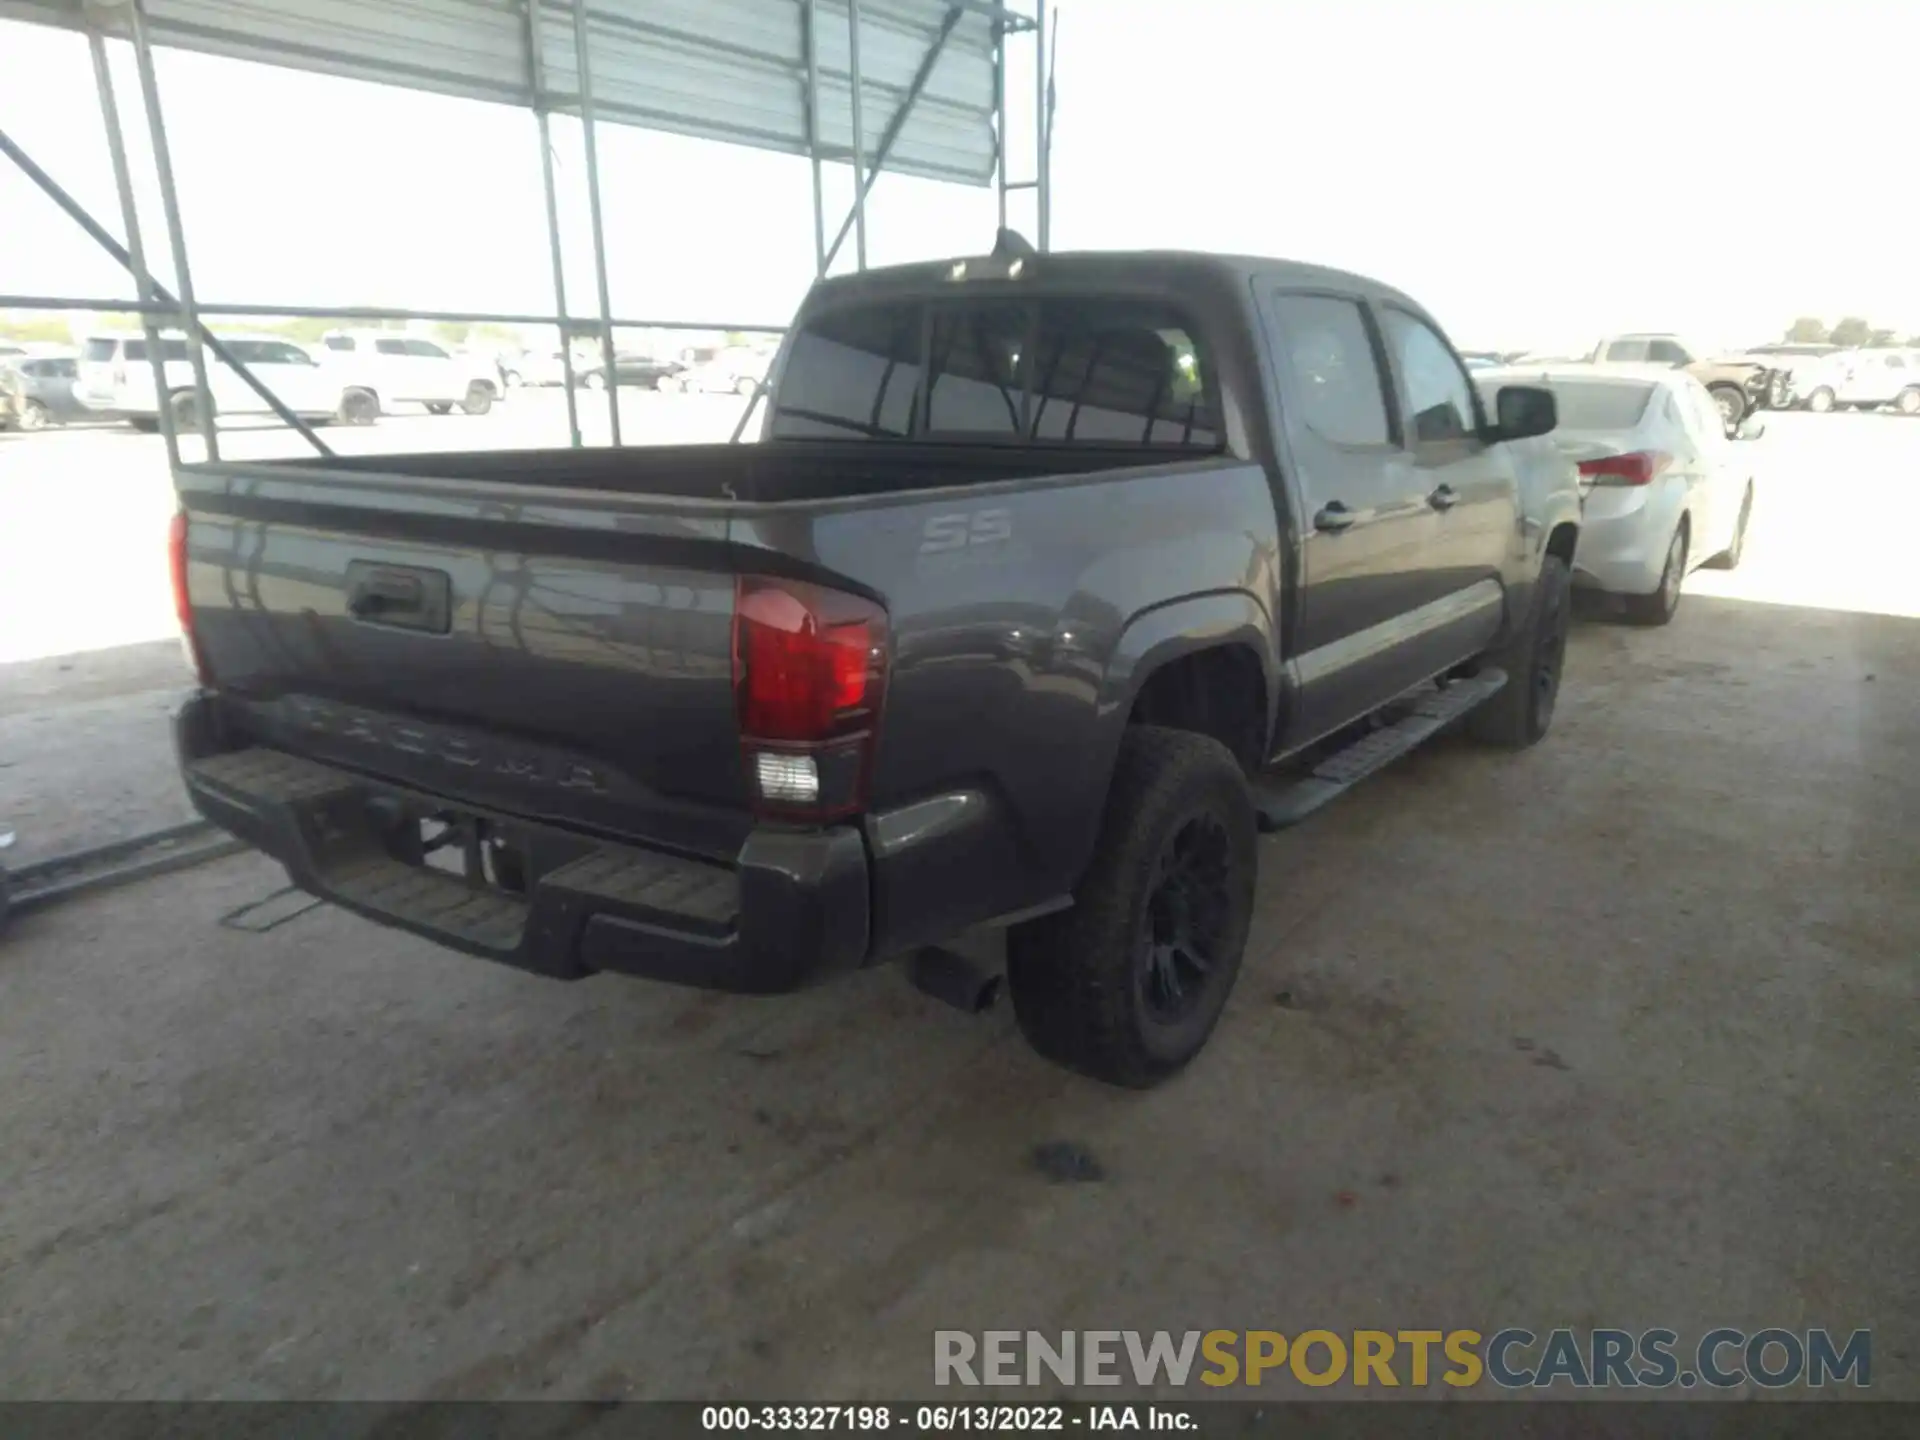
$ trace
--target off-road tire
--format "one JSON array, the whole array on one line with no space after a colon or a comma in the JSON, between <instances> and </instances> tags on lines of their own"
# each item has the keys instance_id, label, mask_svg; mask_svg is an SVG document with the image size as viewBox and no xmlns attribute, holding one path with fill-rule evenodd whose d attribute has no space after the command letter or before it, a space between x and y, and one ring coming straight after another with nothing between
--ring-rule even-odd
<instances>
[{"instance_id":1,"label":"off-road tire","mask_svg":"<svg viewBox=\"0 0 1920 1440\"><path fill-rule=\"evenodd\" d=\"M1683 518L1670 541L1660 581L1653 592L1647 595L1630 595L1623 598L1627 617L1637 624L1651 627L1664 626L1671 621L1679 605L1691 540L1689 523Z\"/></svg>"},{"instance_id":2,"label":"off-road tire","mask_svg":"<svg viewBox=\"0 0 1920 1440\"><path fill-rule=\"evenodd\" d=\"M1900 414L1908 416L1920 415L1920 387L1910 386L1902 390L1894 402L1894 407Z\"/></svg>"},{"instance_id":3,"label":"off-road tire","mask_svg":"<svg viewBox=\"0 0 1920 1440\"><path fill-rule=\"evenodd\" d=\"M1750 482L1745 489L1734 533L1727 549L1704 563L1706 568L1730 571L1738 568L1742 560L1754 497L1753 487Z\"/></svg>"},{"instance_id":4,"label":"off-road tire","mask_svg":"<svg viewBox=\"0 0 1920 1440\"><path fill-rule=\"evenodd\" d=\"M1093 857L1076 890L1074 907L1018 925L1008 935L1008 987L1018 1025L1035 1050L1052 1061L1103 1082L1130 1088L1148 1088L1178 1071L1198 1053L1212 1032L1237 977L1251 920L1257 859L1255 814L1245 774L1228 748L1208 736L1157 727L1130 726L1123 739ZM1186 1012L1168 1021L1154 1015L1150 1002L1147 957L1156 878L1179 838L1198 831L1220 837L1224 864L1207 970Z\"/></svg>"},{"instance_id":5,"label":"off-road tire","mask_svg":"<svg viewBox=\"0 0 1920 1440\"><path fill-rule=\"evenodd\" d=\"M466 395L460 403L461 411L470 416L483 416L489 412L494 402L495 394L493 387L483 382L477 381L470 384Z\"/></svg>"},{"instance_id":6,"label":"off-road tire","mask_svg":"<svg viewBox=\"0 0 1920 1440\"><path fill-rule=\"evenodd\" d=\"M1524 749L1540 741L1550 728L1564 671L1564 658L1572 611L1571 571L1566 561L1554 554L1544 555L1527 622L1505 647L1484 657L1483 664L1506 672L1506 686L1468 714L1466 729L1480 743L1511 749Z\"/></svg>"}]
</instances>

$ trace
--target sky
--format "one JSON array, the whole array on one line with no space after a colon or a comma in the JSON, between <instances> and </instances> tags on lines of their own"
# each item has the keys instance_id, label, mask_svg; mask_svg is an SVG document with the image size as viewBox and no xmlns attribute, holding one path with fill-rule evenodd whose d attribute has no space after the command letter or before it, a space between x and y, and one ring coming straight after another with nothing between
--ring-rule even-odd
<instances>
[{"instance_id":1,"label":"sky","mask_svg":"<svg viewBox=\"0 0 1920 1440\"><path fill-rule=\"evenodd\" d=\"M1859 316L1920 334L1920 224L1910 200L1920 6L1915 0L1828 0L1820 6L1745 0L1061 0L1051 231L1055 249L1161 247L1239 251L1331 264L1396 284L1429 306L1463 348L1564 348L1615 330L1669 330L1717 347L1775 338L1796 315ZM534 122L524 111L162 49L157 62L195 286L202 299L551 313L554 304ZM614 312L638 318L781 324L812 278L809 169L803 159L602 125L599 146ZM0 20L0 125L117 234L121 227L85 43L79 36ZM125 276L8 163L0 159L0 293L130 296ZM868 210L870 264L986 250L995 224L993 191L883 175ZM555 120L569 296L576 313L592 310L592 274L577 125ZM130 55L112 45L135 175L151 175ZM167 277L157 192L147 185L141 208L151 261ZM829 165L829 235L851 197L846 169ZM1028 132L1030 77L1011 80L1016 147ZM1033 231L1016 195L1015 227Z\"/></svg>"}]
</instances>

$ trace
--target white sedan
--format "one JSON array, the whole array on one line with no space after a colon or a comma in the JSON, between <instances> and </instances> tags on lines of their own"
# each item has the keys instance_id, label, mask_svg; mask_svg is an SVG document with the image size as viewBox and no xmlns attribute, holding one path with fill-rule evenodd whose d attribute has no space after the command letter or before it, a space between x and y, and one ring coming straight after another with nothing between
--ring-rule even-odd
<instances>
[{"instance_id":1,"label":"white sedan","mask_svg":"<svg viewBox=\"0 0 1920 1440\"><path fill-rule=\"evenodd\" d=\"M1642 623L1662 626L1674 617L1686 573L1704 564L1730 569L1740 563L1754 500L1754 469L1747 441L1758 438L1764 428L1751 417L1729 435L1715 400L1694 376L1673 369L1563 364L1545 368L1511 368L1475 376L1489 401L1502 383L1541 384L1556 393L1560 423L1549 438L1579 469L1585 516L1573 564L1575 585L1621 597L1629 615Z\"/></svg>"}]
</instances>

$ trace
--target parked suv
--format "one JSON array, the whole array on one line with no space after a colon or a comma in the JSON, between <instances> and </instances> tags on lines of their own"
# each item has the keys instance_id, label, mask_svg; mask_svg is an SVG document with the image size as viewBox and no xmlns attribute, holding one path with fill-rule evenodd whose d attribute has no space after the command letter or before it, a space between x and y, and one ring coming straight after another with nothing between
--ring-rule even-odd
<instances>
[{"instance_id":1,"label":"parked suv","mask_svg":"<svg viewBox=\"0 0 1920 1440\"><path fill-rule=\"evenodd\" d=\"M396 403L418 403L434 414L447 414L457 405L468 415L486 414L502 390L501 374L485 357L457 356L429 339L378 330L340 330L327 333L321 342L328 357L352 383L372 393L383 411Z\"/></svg>"},{"instance_id":2,"label":"parked suv","mask_svg":"<svg viewBox=\"0 0 1920 1440\"><path fill-rule=\"evenodd\" d=\"M78 363L72 357L17 355L0 358L0 430L14 428L31 431L85 417L87 413L74 394Z\"/></svg>"},{"instance_id":3,"label":"parked suv","mask_svg":"<svg viewBox=\"0 0 1920 1440\"><path fill-rule=\"evenodd\" d=\"M80 403L92 414L121 418L137 429L152 431L159 427L159 404L144 336L93 336L82 346L75 393ZM342 415L347 386L339 374L298 345L278 336L220 335L221 345L292 412L307 421L327 421ZM186 430L199 424L198 401L188 342L183 335L162 335L166 398L177 427ZM210 349L203 349L210 393L216 416L272 414L271 406Z\"/></svg>"}]
</instances>

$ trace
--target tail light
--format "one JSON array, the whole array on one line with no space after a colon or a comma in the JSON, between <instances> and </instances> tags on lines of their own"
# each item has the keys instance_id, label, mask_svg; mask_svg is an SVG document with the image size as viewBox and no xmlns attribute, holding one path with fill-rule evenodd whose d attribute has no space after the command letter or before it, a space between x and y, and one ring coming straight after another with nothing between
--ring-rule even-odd
<instances>
[{"instance_id":1,"label":"tail light","mask_svg":"<svg viewBox=\"0 0 1920 1440\"><path fill-rule=\"evenodd\" d=\"M188 518L184 511L176 511L170 523L169 536L169 564L171 588L177 623L188 664L202 685L211 684L212 677L202 657L194 630L192 609L188 583L188 556L187 552Z\"/></svg>"},{"instance_id":2,"label":"tail light","mask_svg":"<svg viewBox=\"0 0 1920 1440\"><path fill-rule=\"evenodd\" d=\"M1579 476L1590 484L1604 486L1644 486L1650 484L1672 464L1672 457L1664 452L1640 451L1620 455L1582 461L1578 463Z\"/></svg>"},{"instance_id":3,"label":"tail light","mask_svg":"<svg viewBox=\"0 0 1920 1440\"><path fill-rule=\"evenodd\" d=\"M863 808L887 676L889 635L885 611L871 601L803 582L757 577L737 579L733 628L733 677L742 752L757 811L772 818L822 822Z\"/></svg>"}]
</instances>

